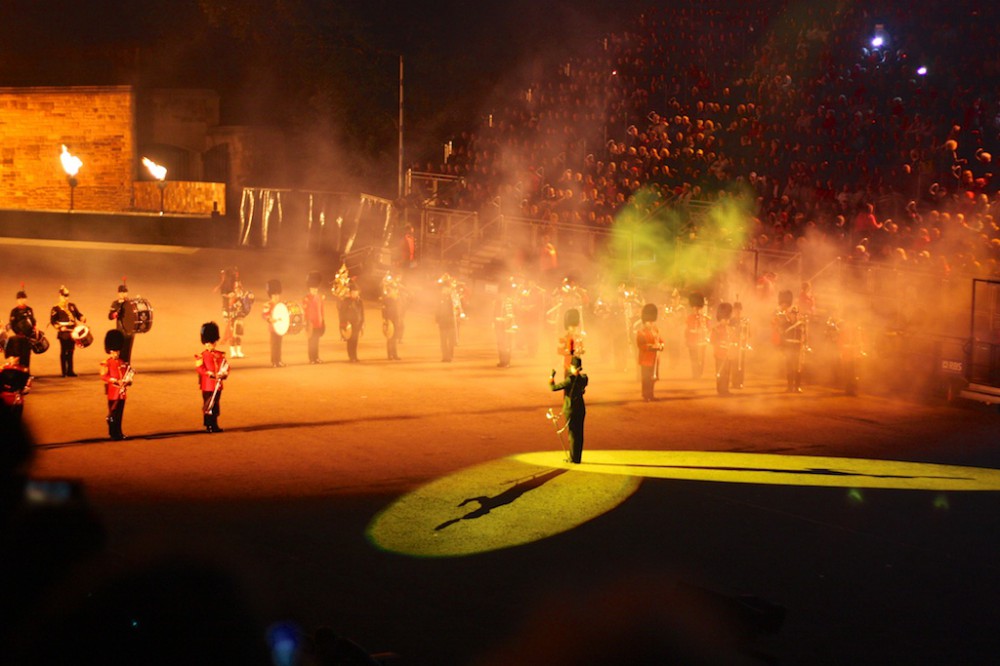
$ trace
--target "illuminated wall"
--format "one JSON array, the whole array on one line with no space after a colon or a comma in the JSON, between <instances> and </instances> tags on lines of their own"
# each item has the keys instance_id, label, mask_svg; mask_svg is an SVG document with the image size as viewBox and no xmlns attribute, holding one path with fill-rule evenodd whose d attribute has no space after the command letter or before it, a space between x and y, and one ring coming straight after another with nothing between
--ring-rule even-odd
<instances>
[{"instance_id":1,"label":"illuminated wall","mask_svg":"<svg viewBox=\"0 0 1000 666\"><path fill-rule=\"evenodd\" d=\"M61 144L83 161L74 195L74 209L92 211L128 211L132 206L135 157L135 97L133 89L127 86L101 87L31 88L0 88L0 208L42 210L69 210L70 188L59 160Z\"/></svg>"},{"instance_id":2,"label":"illuminated wall","mask_svg":"<svg viewBox=\"0 0 1000 666\"><path fill-rule=\"evenodd\" d=\"M162 206L165 213L178 214L207 215L213 213L213 207L217 207L218 215L226 215L226 187L224 183L177 181L168 180L163 190ZM161 196L159 185L153 181L137 181L134 185L134 209L139 212L160 212Z\"/></svg>"}]
</instances>

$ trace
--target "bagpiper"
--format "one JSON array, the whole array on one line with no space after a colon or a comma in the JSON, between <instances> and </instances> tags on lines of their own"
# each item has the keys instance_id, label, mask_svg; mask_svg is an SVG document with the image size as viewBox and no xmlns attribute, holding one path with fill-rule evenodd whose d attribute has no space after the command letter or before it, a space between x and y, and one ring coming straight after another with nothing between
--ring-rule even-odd
<instances>
[{"instance_id":1,"label":"bagpiper","mask_svg":"<svg viewBox=\"0 0 1000 666\"><path fill-rule=\"evenodd\" d=\"M246 289L237 273L229 298L226 310L225 327L220 343L229 344L230 348L229 358L246 358L242 347L242 340L245 333L245 320L249 315L255 300L253 292Z\"/></svg>"},{"instance_id":2,"label":"bagpiper","mask_svg":"<svg viewBox=\"0 0 1000 666\"><path fill-rule=\"evenodd\" d=\"M228 378L229 372L229 364L224 352L215 348L220 338L219 326L214 322L207 322L201 326L200 338L204 348L199 354L195 355L196 363L196 369L199 375L199 383L202 399L203 424L207 432L214 433L223 431L218 422L224 380Z\"/></svg>"}]
</instances>

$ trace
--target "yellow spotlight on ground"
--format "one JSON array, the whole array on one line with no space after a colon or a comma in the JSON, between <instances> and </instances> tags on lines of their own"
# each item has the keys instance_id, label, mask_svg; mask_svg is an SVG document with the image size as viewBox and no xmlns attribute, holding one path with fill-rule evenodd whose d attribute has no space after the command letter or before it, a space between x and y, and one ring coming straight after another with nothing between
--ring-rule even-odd
<instances>
[{"instance_id":1,"label":"yellow spotlight on ground","mask_svg":"<svg viewBox=\"0 0 1000 666\"><path fill-rule=\"evenodd\" d=\"M744 453L685 451L584 451L583 465L575 466L563 462L558 453L542 452L517 455L514 459L533 465L615 475L632 475L655 478L738 483L854 488L956 491L1000 491L1000 470L995 469L887 460Z\"/></svg>"},{"instance_id":2,"label":"yellow spotlight on ground","mask_svg":"<svg viewBox=\"0 0 1000 666\"><path fill-rule=\"evenodd\" d=\"M587 474L504 459L467 469L434 481L402 497L377 516L368 527L367 534L372 543L384 550L420 557L445 557L469 555L525 544L570 530L616 507L635 492L642 480L634 475Z\"/></svg>"}]
</instances>

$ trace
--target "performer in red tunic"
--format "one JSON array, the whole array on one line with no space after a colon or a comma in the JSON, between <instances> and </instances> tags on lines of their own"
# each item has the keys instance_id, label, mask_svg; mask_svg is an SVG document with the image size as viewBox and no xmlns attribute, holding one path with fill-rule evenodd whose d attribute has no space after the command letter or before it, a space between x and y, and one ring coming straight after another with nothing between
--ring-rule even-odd
<instances>
[{"instance_id":1,"label":"performer in red tunic","mask_svg":"<svg viewBox=\"0 0 1000 666\"><path fill-rule=\"evenodd\" d=\"M731 338L730 323L734 306L730 303L725 302L718 304L716 322L711 331L711 339L716 367L716 383L718 395L730 395L729 388L732 364L732 357L729 350L734 346Z\"/></svg>"},{"instance_id":2,"label":"performer in red tunic","mask_svg":"<svg viewBox=\"0 0 1000 666\"><path fill-rule=\"evenodd\" d=\"M24 347L29 346L28 340L20 336L12 336L5 341L5 361L0 373L0 396L2 407L12 418L13 422L19 422L23 412L24 397L31 389L31 378L29 369L20 364L20 358Z\"/></svg>"},{"instance_id":3,"label":"performer in red tunic","mask_svg":"<svg viewBox=\"0 0 1000 666\"><path fill-rule=\"evenodd\" d=\"M304 297L302 302L304 318L308 335L307 350L309 362L313 364L319 364L323 362L319 357L319 342L325 331L324 295L319 293L319 288L322 281L321 273L312 270L307 277L308 294Z\"/></svg>"},{"instance_id":4,"label":"performer in red tunic","mask_svg":"<svg viewBox=\"0 0 1000 666\"><path fill-rule=\"evenodd\" d=\"M709 336L707 316L703 312L705 305L705 298L701 293L695 292L689 295L689 304L690 308L686 318L685 335L685 341L688 348L692 372L692 378L697 379L701 378L704 369L706 350Z\"/></svg>"},{"instance_id":5,"label":"performer in red tunic","mask_svg":"<svg viewBox=\"0 0 1000 666\"><path fill-rule=\"evenodd\" d=\"M647 303L642 307L641 316L642 325L636 336L636 345L638 352L638 362L641 374L642 396L645 401L655 401L654 386L658 378L659 353L664 350L664 343L655 324L658 316L658 309L655 304Z\"/></svg>"},{"instance_id":6,"label":"performer in red tunic","mask_svg":"<svg viewBox=\"0 0 1000 666\"><path fill-rule=\"evenodd\" d=\"M218 422L223 384L229 373L229 365L224 352L215 349L220 337L218 325L214 322L209 322L202 325L201 330L201 341L205 347L201 353L196 355L196 368L199 375L199 383L203 400L203 423L208 433L223 432Z\"/></svg>"},{"instance_id":7,"label":"performer in red tunic","mask_svg":"<svg viewBox=\"0 0 1000 666\"><path fill-rule=\"evenodd\" d=\"M568 377L570 373L571 362L574 357L581 357L585 353L584 344L584 334L580 328L581 320L579 309L570 309L564 313L564 322L565 334L559 340L556 352L563 356L564 377Z\"/></svg>"},{"instance_id":8,"label":"performer in red tunic","mask_svg":"<svg viewBox=\"0 0 1000 666\"><path fill-rule=\"evenodd\" d=\"M109 437L113 440L123 440L127 438L122 431L122 425L127 391L133 380L134 373L130 365L122 359L120 355L126 343L126 337L124 333L116 328L107 332L105 338L105 350L110 356L100 365L100 378L105 384L108 409L107 420L109 432Z\"/></svg>"}]
</instances>

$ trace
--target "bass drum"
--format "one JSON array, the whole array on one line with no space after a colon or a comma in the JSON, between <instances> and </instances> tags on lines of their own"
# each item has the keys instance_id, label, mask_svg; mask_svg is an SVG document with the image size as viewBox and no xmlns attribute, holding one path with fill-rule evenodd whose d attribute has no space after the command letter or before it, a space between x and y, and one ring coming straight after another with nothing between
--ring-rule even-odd
<instances>
[{"instance_id":1,"label":"bass drum","mask_svg":"<svg viewBox=\"0 0 1000 666\"><path fill-rule=\"evenodd\" d=\"M80 324L75 326L71 333L71 337L79 348L84 348L88 347L93 343L94 337L88 325Z\"/></svg>"},{"instance_id":2,"label":"bass drum","mask_svg":"<svg viewBox=\"0 0 1000 666\"><path fill-rule=\"evenodd\" d=\"M293 303L278 302L271 306L269 316L271 327L274 333L280 336L288 334L295 334L303 330L304 326L304 318L303 311L300 305Z\"/></svg>"},{"instance_id":3,"label":"bass drum","mask_svg":"<svg viewBox=\"0 0 1000 666\"><path fill-rule=\"evenodd\" d=\"M124 314L122 324L125 332L132 335L148 332L151 328L153 321L153 309L150 303L147 299L140 297L126 301L124 305Z\"/></svg>"},{"instance_id":4,"label":"bass drum","mask_svg":"<svg viewBox=\"0 0 1000 666\"><path fill-rule=\"evenodd\" d=\"M30 342L29 343L34 354L41 354L45 352L49 349L50 343L42 331L37 331L33 337L29 338Z\"/></svg>"}]
</instances>

